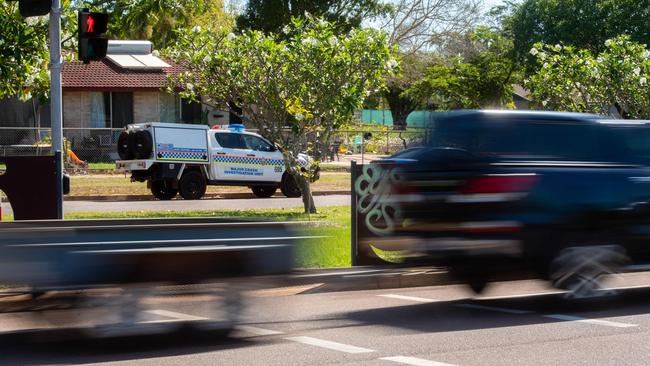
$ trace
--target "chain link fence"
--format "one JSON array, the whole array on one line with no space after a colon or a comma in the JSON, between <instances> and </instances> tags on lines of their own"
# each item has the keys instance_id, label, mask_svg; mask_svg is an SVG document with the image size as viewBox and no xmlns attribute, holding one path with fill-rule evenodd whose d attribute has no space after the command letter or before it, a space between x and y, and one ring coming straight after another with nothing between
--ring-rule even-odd
<instances>
[{"instance_id":1,"label":"chain link fence","mask_svg":"<svg viewBox=\"0 0 650 366\"><path fill-rule=\"evenodd\" d=\"M337 131L332 139L332 143L326 156L332 161L342 154L357 154L363 151L368 154L389 155L421 143L425 135L425 130L421 129L404 131L386 130L345 130ZM118 158L116 146L121 129L87 128L63 128L63 134L67 149L65 153L68 163L81 162L91 169L95 167L102 169L108 169ZM0 156L12 156L47 155L51 153L50 140L50 128L26 128L0 127Z\"/></svg>"}]
</instances>

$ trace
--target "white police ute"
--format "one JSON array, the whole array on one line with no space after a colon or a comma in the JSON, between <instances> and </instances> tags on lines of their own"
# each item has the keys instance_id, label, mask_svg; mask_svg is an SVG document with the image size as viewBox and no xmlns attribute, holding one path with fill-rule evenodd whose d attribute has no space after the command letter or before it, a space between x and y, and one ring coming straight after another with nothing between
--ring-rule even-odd
<instances>
[{"instance_id":1,"label":"white police ute","mask_svg":"<svg viewBox=\"0 0 650 366\"><path fill-rule=\"evenodd\" d=\"M155 197L162 200L169 200L179 194L185 199L200 199L205 193L207 185L238 186L246 186L252 189L253 194L258 197L271 197L279 188L286 197L299 197L301 192L293 177L286 172L282 153L274 144L257 134L245 131L243 125L232 125L220 128L216 126L212 129L205 125L194 125L152 122L148 123L130 125L120 134L117 147L120 160L116 161L116 170L131 172L131 181L146 182ZM299 154L297 163L301 170L313 169L312 180L319 178L319 167L312 167L312 158L304 154Z\"/></svg>"}]
</instances>

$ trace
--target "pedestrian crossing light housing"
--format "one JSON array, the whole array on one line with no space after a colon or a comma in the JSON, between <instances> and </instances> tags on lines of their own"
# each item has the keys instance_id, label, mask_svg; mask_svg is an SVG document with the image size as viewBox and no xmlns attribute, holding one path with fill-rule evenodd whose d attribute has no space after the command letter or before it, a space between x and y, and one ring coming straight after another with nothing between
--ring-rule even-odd
<instances>
[{"instance_id":1,"label":"pedestrian crossing light housing","mask_svg":"<svg viewBox=\"0 0 650 366\"><path fill-rule=\"evenodd\" d=\"M108 39L105 35L108 24L108 14L104 13L90 12L86 9L78 12L78 24L79 28L78 37L78 59L86 63L93 60L100 60L106 56L108 43Z\"/></svg>"}]
</instances>

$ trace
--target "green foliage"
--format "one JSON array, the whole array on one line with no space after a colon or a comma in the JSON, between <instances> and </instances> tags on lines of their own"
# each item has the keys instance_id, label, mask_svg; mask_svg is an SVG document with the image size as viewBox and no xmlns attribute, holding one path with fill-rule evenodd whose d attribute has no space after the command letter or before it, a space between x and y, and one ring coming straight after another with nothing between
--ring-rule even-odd
<instances>
[{"instance_id":1,"label":"green foliage","mask_svg":"<svg viewBox=\"0 0 650 366\"><path fill-rule=\"evenodd\" d=\"M281 146L286 169L298 179L302 179L295 163L299 153L307 151L319 161L326 152L334 130L343 126L351 120L355 110L361 107L365 97L382 86L385 78L396 65L384 34L373 29L355 29L344 35L338 35L336 25L323 20L309 18L305 20L296 19L285 30L282 36L249 30L237 35L213 29L196 28L191 32L180 35L179 41L169 55L178 62L187 65L187 72L173 78L170 89L182 89L181 96L194 97L201 95L224 107L230 101L235 101L243 110L243 121L258 128L261 135ZM303 192L309 185L301 180Z\"/></svg>"},{"instance_id":2,"label":"green foliage","mask_svg":"<svg viewBox=\"0 0 650 366\"><path fill-rule=\"evenodd\" d=\"M457 57L429 68L424 78L412 86L405 94L416 100L427 101L443 109L496 107L497 108L512 108L512 85L515 80L517 66L509 57L512 46L511 41L498 33L479 26L475 31L468 35L471 47L467 49L465 57Z\"/></svg>"},{"instance_id":3,"label":"green foliage","mask_svg":"<svg viewBox=\"0 0 650 366\"><path fill-rule=\"evenodd\" d=\"M282 34L282 29L292 23L292 18L305 18L309 16L322 18L337 25L338 33L346 33L355 28L359 28L363 20L387 13L391 7L376 0L353 0L349 1L331 0L248 0L244 13L237 18L237 26L240 30L249 29L258 30L268 33Z\"/></svg>"},{"instance_id":4,"label":"green foliage","mask_svg":"<svg viewBox=\"0 0 650 366\"><path fill-rule=\"evenodd\" d=\"M337 35L335 25L326 21L311 19L305 21L296 19L286 30L283 39L257 31L246 31L238 35L199 29L185 36L170 55L178 61L188 65L188 72L173 80L173 87L183 87L183 95L189 97L200 94L222 104L232 100L237 101L244 110L243 119L260 129L261 134L278 143L295 157L297 153L308 149L318 157L322 155L320 150L328 141L332 130L342 127L350 121L355 110L361 106L365 96L381 87L385 78L396 65L383 33L369 29L356 29L345 35ZM285 127L290 127L291 133L285 134Z\"/></svg>"},{"instance_id":5,"label":"green foliage","mask_svg":"<svg viewBox=\"0 0 650 366\"><path fill-rule=\"evenodd\" d=\"M528 53L535 43L556 44L561 43L594 52L604 51L604 44L607 39L626 34L630 35L632 41L648 44L650 40L650 0L526 0L515 8L513 15L504 22L511 31L514 39L514 44L518 60L527 61L530 66L534 65L534 59Z\"/></svg>"},{"instance_id":6,"label":"green foliage","mask_svg":"<svg viewBox=\"0 0 650 366\"><path fill-rule=\"evenodd\" d=\"M0 5L0 98L17 96L22 100L27 100L33 95L44 96L49 88L49 80L48 63L49 55L47 49L47 23L43 17L24 19L18 12L18 2L2 1Z\"/></svg>"},{"instance_id":7,"label":"green foliage","mask_svg":"<svg viewBox=\"0 0 650 366\"><path fill-rule=\"evenodd\" d=\"M146 39L152 41L157 48L162 49L174 43L179 32L186 31L195 26L212 27L231 27L234 23L232 17L225 12L222 0L116 0L112 1L98 0L93 0L83 2L93 9L110 13L109 30L109 36L118 39Z\"/></svg>"},{"instance_id":8,"label":"green foliage","mask_svg":"<svg viewBox=\"0 0 650 366\"><path fill-rule=\"evenodd\" d=\"M545 109L607 114L612 106L618 108L623 117L646 119L650 118L650 88L647 83L650 78L650 50L645 46L632 41L630 36L622 36L604 42L604 51L596 54L589 50L575 48L570 46L537 44L529 52L537 58L538 68L537 73L530 77L526 84L532 93L532 97Z\"/></svg>"}]
</instances>

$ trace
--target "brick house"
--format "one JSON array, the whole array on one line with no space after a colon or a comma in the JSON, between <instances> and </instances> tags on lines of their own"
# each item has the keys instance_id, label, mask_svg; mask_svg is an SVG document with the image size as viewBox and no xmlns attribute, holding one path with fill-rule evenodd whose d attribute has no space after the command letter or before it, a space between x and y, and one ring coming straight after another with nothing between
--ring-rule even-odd
<instances>
[{"instance_id":1,"label":"brick house","mask_svg":"<svg viewBox=\"0 0 650 366\"><path fill-rule=\"evenodd\" d=\"M64 134L75 149L82 150L82 155L99 154L96 150L113 149L119 130L129 124L155 121L178 123L204 123L209 124L222 123L225 116L200 103L184 100L177 95L170 94L164 91L168 76L182 71L182 67L162 60L151 54L151 43L146 41L110 41L107 57L100 61L92 61L86 65L80 61L65 62L62 73L63 109L63 120Z\"/></svg>"}]
</instances>

